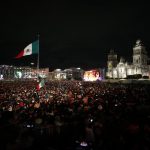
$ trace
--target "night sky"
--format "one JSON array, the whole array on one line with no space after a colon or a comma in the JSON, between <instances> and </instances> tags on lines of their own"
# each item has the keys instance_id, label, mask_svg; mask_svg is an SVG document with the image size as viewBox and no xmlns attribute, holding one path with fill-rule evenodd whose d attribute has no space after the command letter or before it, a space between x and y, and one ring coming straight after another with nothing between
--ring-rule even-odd
<instances>
[{"instance_id":1,"label":"night sky","mask_svg":"<svg viewBox=\"0 0 150 150\"><path fill-rule=\"evenodd\" d=\"M36 63L37 55L28 56L18 59L14 59L15 56L29 44L37 39L37 34L40 33L40 67L48 67L52 70L57 68L61 68L63 69L73 67L80 67L84 69L89 69L102 67L106 67L107 63L107 55L112 48L117 52L118 56L123 56L128 61L132 62L132 49L137 39L141 39L146 47L150 57L150 19L149 14L150 8L148 4L143 1L139 2L119 2L121 3L104 1L90 1L84 0L76 1L72 0L68 1L63 1L53 0L51 1L31 2L23 1L25 2L5 1L0 3L0 53L0 64L23 66L29 66L31 62Z\"/></svg>"}]
</instances>

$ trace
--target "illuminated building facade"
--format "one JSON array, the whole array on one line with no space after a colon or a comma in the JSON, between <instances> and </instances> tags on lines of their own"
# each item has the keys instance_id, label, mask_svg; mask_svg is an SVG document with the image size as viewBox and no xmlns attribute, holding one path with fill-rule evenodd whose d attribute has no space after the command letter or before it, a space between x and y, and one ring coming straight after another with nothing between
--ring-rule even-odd
<instances>
[{"instance_id":1,"label":"illuminated building facade","mask_svg":"<svg viewBox=\"0 0 150 150\"><path fill-rule=\"evenodd\" d=\"M49 80L82 80L83 76L83 70L80 68L70 68L68 69L62 70L60 69L56 69L52 72L49 73Z\"/></svg>"},{"instance_id":2,"label":"illuminated building facade","mask_svg":"<svg viewBox=\"0 0 150 150\"><path fill-rule=\"evenodd\" d=\"M125 59L121 57L119 63L118 63L117 59L117 55L112 49L108 55L107 68L108 66L106 76L109 78L119 79L123 78L127 78L128 76L137 75L141 75L142 77L146 76L149 77L150 67L148 64L148 57L147 52L144 46L140 40L137 40L135 46L133 48L133 60L132 64L130 64L127 62L125 62Z\"/></svg>"},{"instance_id":3,"label":"illuminated building facade","mask_svg":"<svg viewBox=\"0 0 150 150\"><path fill-rule=\"evenodd\" d=\"M0 65L0 80L6 79L10 79L14 78L14 66L4 65Z\"/></svg>"},{"instance_id":4,"label":"illuminated building facade","mask_svg":"<svg viewBox=\"0 0 150 150\"><path fill-rule=\"evenodd\" d=\"M38 75L43 78L47 78L48 77L49 69L50 68L40 68L40 69L28 67L15 67L14 70L14 78L19 79L36 79L37 78L37 74Z\"/></svg>"},{"instance_id":5,"label":"illuminated building facade","mask_svg":"<svg viewBox=\"0 0 150 150\"><path fill-rule=\"evenodd\" d=\"M20 67L12 66L4 65L0 65L0 80L13 79L35 79L37 78L37 74L43 78L47 78L49 73L49 68L40 68L40 69L28 67Z\"/></svg>"}]
</instances>

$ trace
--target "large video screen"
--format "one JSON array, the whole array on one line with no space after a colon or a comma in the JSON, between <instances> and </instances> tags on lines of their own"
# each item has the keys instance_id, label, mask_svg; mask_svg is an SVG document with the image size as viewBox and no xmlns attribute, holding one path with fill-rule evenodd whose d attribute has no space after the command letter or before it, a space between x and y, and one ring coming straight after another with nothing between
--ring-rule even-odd
<instances>
[{"instance_id":1,"label":"large video screen","mask_svg":"<svg viewBox=\"0 0 150 150\"><path fill-rule=\"evenodd\" d=\"M20 78L18 79L23 78L23 72L21 71L15 71L14 74L15 78Z\"/></svg>"},{"instance_id":2,"label":"large video screen","mask_svg":"<svg viewBox=\"0 0 150 150\"><path fill-rule=\"evenodd\" d=\"M100 76L100 72L97 70L92 70L88 71L85 71L84 76L84 80L87 81L96 81L101 79Z\"/></svg>"}]
</instances>

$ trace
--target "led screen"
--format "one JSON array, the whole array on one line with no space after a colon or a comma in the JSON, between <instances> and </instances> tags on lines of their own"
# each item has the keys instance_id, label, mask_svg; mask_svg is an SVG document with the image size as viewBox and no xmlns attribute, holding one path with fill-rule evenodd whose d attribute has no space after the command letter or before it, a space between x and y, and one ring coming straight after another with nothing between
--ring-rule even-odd
<instances>
[{"instance_id":1,"label":"led screen","mask_svg":"<svg viewBox=\"0 0 150 150\"><path fill-rule=\"evenodd\" d=\"M84 80L87 81L95 81L100 79L100 74L98 70L91 70L89 71L85 71L84 76Z\"/></svg>"}]
</instances>

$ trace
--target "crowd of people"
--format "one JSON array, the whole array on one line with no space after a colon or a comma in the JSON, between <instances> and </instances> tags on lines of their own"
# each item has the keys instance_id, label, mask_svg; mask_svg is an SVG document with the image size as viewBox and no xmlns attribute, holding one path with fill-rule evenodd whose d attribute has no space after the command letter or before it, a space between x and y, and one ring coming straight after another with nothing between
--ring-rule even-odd
<instances>
[{"instance_id":1,"label":"crowd of people","mask_svg":"<svg viewBox=\"0 0 150 150\"><path fill-rule=\"evenodd\" d=\"M0 149L5 150L28 150L32 149L41 150L59 150L63 149L68 150L110 150L118 149L139 150L143 149L146 150L150 149L150 93L150 85L139 84L104 83L99 81L95 82L71 81L52 81L46 82L44 87L39 90L36 89L36 81L0 81L0 140Z\"/></svg>"}]
</instances>

